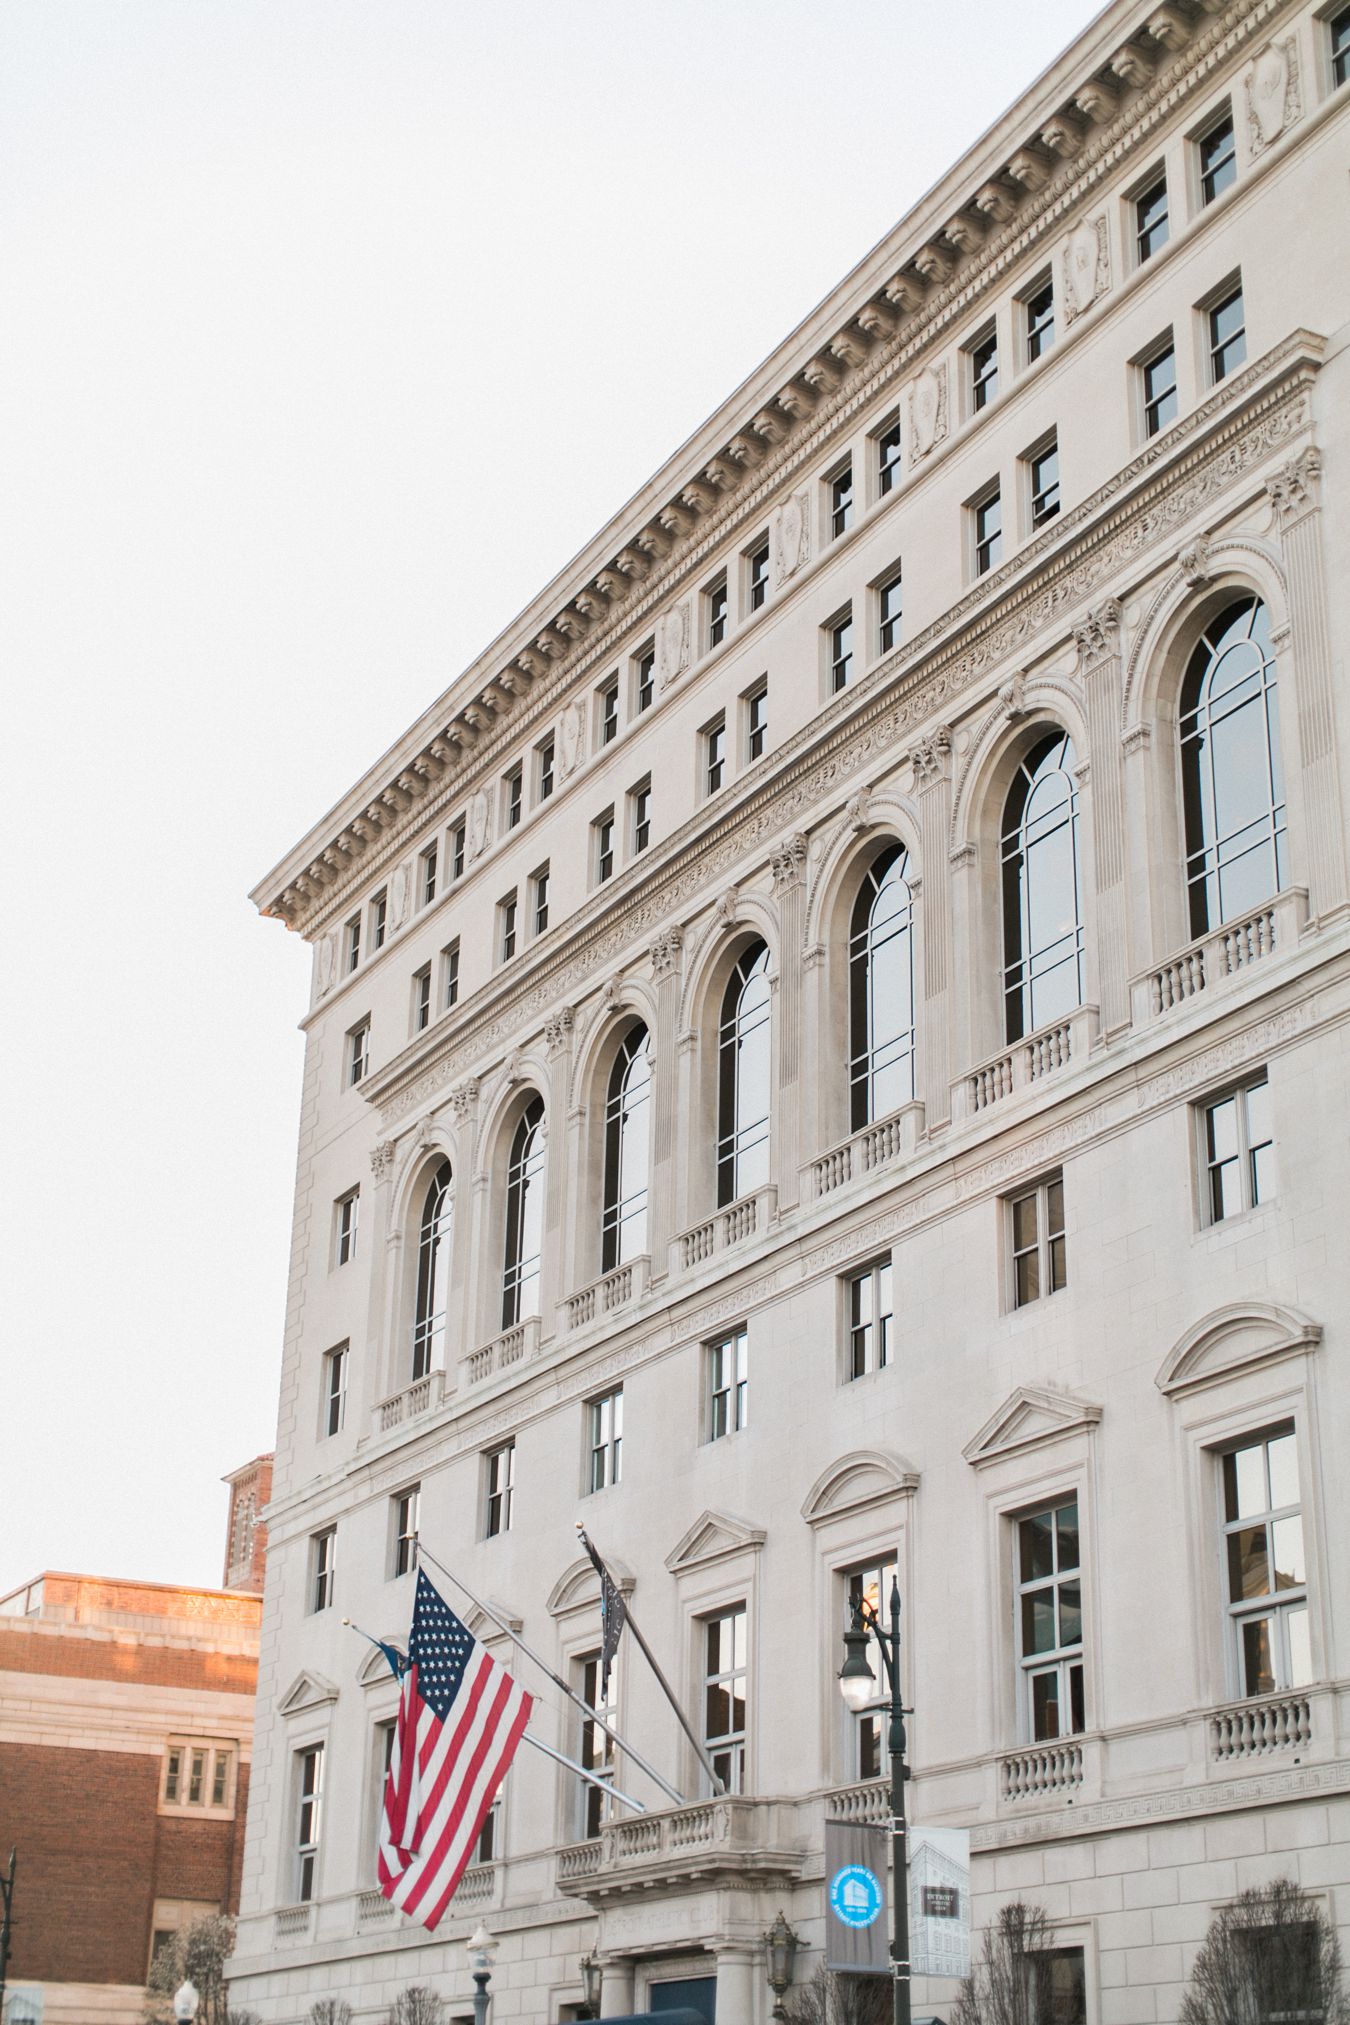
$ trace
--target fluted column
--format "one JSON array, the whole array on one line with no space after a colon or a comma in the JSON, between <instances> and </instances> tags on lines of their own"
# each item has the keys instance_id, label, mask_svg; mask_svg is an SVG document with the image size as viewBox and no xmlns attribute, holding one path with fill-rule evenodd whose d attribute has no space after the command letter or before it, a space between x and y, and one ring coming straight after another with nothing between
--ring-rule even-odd
<instances>
[{"instance_id":1,"label":"fluted column","mask_svg":"<svg viewBox=\"0 0 1350 2025\"><path fill-rule=\"evenodd\" d=\"M379 1141L370 1152L371 1184L368 1203L363 1203L365 1230L358 1230L358 1243L369 1243L371 1264L367 1312L367 1355L358 1362L349 1358L350 1411L355 1411L357 1425L364 1430L366 1414L402 1381L394 1336L403 1233L389 1224L392 1173L396 1150L394 1140ZM361 1375L359 1396L351 1383L359 1367Z\"/></svg>"},{"instance_id":2,"label":"fluted column","mask_svg":"<svg viewBox=\"0 0 1350 2025\"><path fill-rule=\"evenodd\" d=\"M1095 952L1102 1033L1106 1036L1129 1024L1129 925L1127 915L1124 764L1120 740L1121 680L1120 632L1122 609L1117 599L1108 599L1074 628L1088 723L1095 880Z\"/></svg>"},{"instance_id":3,"label":"fluted column","mask_svg":"<svg viewBox=\"0 0 1350 2025\"><path fill-rule=\"evenodd\" d=\"M648 1243L653 1278L665 1275L669 1243L675 1227L677 1132L679 1109L678 1024L681 978L682 930L674 925L657 936L649 952L657 1003L656 1028L652 1038L654 1050L652 1160L650 1189Z\"/></svg>"},{"instance_id":4,"label":"fluted column","mask_svg":"<svg viewBox=\"0 0 1350 2025\"><path fill-rule=\"evenodd\" d=\"M479 1193L474 1186L479 1094L479 1079L470 1076L454 1088L449 1099L454 1126L455 1160L455 1209L452 1235L451 1286L466 1290L482 1287L481 1259L475 1258L475 1203ZM453 1388L458 1382L460 1360L476 1347L472 1291L465 1298L450 1301L447 1315L446 1388Z\"/></svg>"},{"instance_id":5,"label":"fluted column","mask_svg":"<svg viewBox=\"0 0 1350 2025\"><path fill-rule=\"evenodd\" d=\"M789 835L772 854L772 876L780 923L779 986L776 996L777 1115L773 1125L775 1140L773 1159L780 1208L797 1204L799 1190L798 1169L801 1157L803 968L801 958L805 921L807 840L800 832Z\"/></svg>"},{"instance_id":6,"label":"fluted column","mask_svg":"<svg viewBox=\"0 0 1350 2025\"><path fill-rule=\"evenodd\" d=\"M1347 905L1347 865L1334 717L1333 688L1321 538L1320 493L1321 456L1315 447L1306 446L1266 483L1277 522L1288 580L1306 843L1310 914L1317 919Z\"/></svg>"},{"instance_id":7,"label":"fluted column","mask_svg":"<svg viewBox=\"0 0 1350 2025\"><path fill-rule=\"evenodd\" d=\"M952 894L949 843L952 799L951 739L948 728L940 725L913 746L911 755L919 806L922 860L919 902L921 909L922 973L918 979L916 1095L925 1103L925 1125L930 1129L949 1120L952 1067L952 1029L955 1012L951 991L953 939Z\"/></svg>"}]
</instances>

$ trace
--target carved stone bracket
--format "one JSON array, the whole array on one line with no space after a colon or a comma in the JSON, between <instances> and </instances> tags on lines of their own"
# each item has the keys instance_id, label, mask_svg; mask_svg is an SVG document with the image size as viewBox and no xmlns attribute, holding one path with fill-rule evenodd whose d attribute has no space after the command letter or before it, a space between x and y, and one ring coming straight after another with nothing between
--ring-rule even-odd
<instances>
[{"instance_id":1,"label":"carved stone bracket","mask_svg":"<svg viewBox=\"0 0 1350 2025\"><path fill-rule=\"evenodd\" d=\"M1118 651L1119 635L1124 609L1119 600L1112 597L1090 610L1073 628L1080 668L1104 660Z\"/></svg>"},{"instance_id":2,"label":"carved stone bracket","mask_svg":"<svg viewBox=\"0 0 1350 2025\"><path fill-rule=\"evenodd\" d=\"M1197 588L1210 580L1214 573L1209 540L1206 535L1201 534L1178 553L1177 565L1185 583L1191 588Z\"/></svg>"},{"instance_id":3,"label":"carved stone bracket","mask_svg":"<svg viewBox=\"0 0 1350 2025\"><path fill-rule=\"evenodd\" d=\"M479 1082L477 1078L469 1077L449 1093L449 1102L452 1114L457 1123L462 1124L468 1119L477 1103L479 1092Z\"/></svg>"},{"instance_id":4,"label":"carved stone bracket","mask_svg":"<svg viewBox=\"0 0 1350 2025\"><path fill-rule=\"evenodd\" d=\"M775 892L783 892L804 882L807 855L807 839L802 832L794 832L783 839L771 856L772 877Z\"/></svg>"},{"instance_id":5,"label":"carved stone bracket","mask_svg":"<svg viewBox=\"0 0 1350 2025\"><path fill-rule=\"evenodd\" d=\"M1267 480L1266 490L1281 527L1288 527L1318 507L1320 498L1321 454L1315 446L1306 446Z\"/></svg>"},{"instance_id":6,"label":"carved stone bracket","mask_svg":"<svg viewBox=\"0 0 1350 2025\"><path fill-rule=\"evenodd\" d=\"M848 827L856 833L860 833L872 825L873 819L870 809L870 798L868 789L864 787L859 789L849 798L844 811L844 820Z\"/></svg>"},{"instance_id":7,"label":"carved stone bracket","mask_svg":"<svg viewBox=\"0 0 1350 2025\"><path fill-rule=\"evenodd\" d=\"M371 1149L369 1158L373 1179L378 1186L388 1180L396 1151L396 1146L394 1140L384 1140L379 1142Z\"/></svg>"},{"instance_id":8,"label":"carved stone bracket","mask_svg":"<svg viewBox=\"0 0 1350 2025\"><path fill-rule=\"evenodd\" d=\"M660 933L652 942L649 949L649 957L654 978L659 981L674 974L678 966L683 942L683 930L678 926L671 926Z\"/></svg>"},{"instance_id":9,"label":"carved stone bracket","mask_svg":"<svg viewBox=\"0 0 1350 2025\"><path fill-rule=\"evenodd\" d=\"M936 785L949 774L951 759L951 732L945 725L939 725L923 737L917 740L911 748L911 759L918 785L923 789Z\"/></svg>"},{"instance_id":10,"label":"carved stone bracket","mask_svg":"<svg viewBox=\"0 0 1350 2025\"><path fill-rule=\"evenodd\" d=\"M550 1055L556 1055L568 1046L574 1023L573 1009L569 1006L564 1006L545 1024L545 1045Z\"/></svg>"},{"instance_id":11,"label":"carved stone bracket","mask_svg":"<svg viewBox=\"0 0 1350 2025\"><path fill-rule=\"evenodd\" d=\"M1025 694L1027 685L1026 678L1022 673L1018 672L1001 684L997 693L998 703L1010 719L1016 719L1025 714L1026 708Z\"/></svg>"}]
</instances>

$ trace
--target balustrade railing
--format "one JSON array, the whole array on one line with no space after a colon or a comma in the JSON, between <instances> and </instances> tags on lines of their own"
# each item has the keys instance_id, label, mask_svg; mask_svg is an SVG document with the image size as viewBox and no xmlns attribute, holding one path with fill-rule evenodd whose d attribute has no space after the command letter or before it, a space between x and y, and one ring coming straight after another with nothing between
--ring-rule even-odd
<instances>
[{"instance_id":1,"label":"balustrade railing","mask_svg":"<svg viewBox=\"0 0 1350 2025\"><path fill-rule=\"evenodd\" d=\"M1303 888L1290 888L1244 917L1219 927L1131 982L1131 1007L1134 1024L1145 1024L1219 986L1296 941L1306 920L1307 896Z\"/></svg>"},{"instance_id":2,"label":"balustrade railing","mask_svg":"<svg viewBox=\"0 0 1350 2025\"><path fill-rule=\"evenodd\" d=\"M400 1391L380 1402L376 1409L379 1433L387 1432L421 1415L440 1403L442 1394L444 1373L433 1371L414 1381Z\"/></svg>"},{"instance_id":3,"label":"balustrade railing","mask_svg":"<svg viewBox=\"0 0 1350 2025\"><path fill-rule=\"evenodd\" d=\"M358 1930L393 1923L396 1907L378 1890L368 1890L359 1893L357 1905L357 1918Z\"/></svg>"},{"instance_id":4,"label":"balustrade railing","mask_svg":"<svg viewBox=\"0 0 1350 2025\"><path fill-rule=\"evenodd\" d=\"M538 1355L541 1336L541 1324L539 1316L531 1316L464 1358L460 1364L465 1384L473 1385Z\"/></svg>"},{"instance_id":5,"label":"balustrade railing","mask_svg":"<svg viewBox=\"0 0 1350 2025\"><path fill-rule=\"evenodd\" d=\"M615 1269L588 1287L566 1298L560 1305L560 1319L563 1328L569 1332L584 1328L642 1299L647 1289L651 1259L644 1253Z\"/></svg>"},{"instance_id":6,"label":"balustrade railing","mask_svg":"<svg viewBox=\"0 0 1350 2025\"><path fill-rule=\"evenodd\" d=\"M859 1129L846 1141L813 1160L803 1170L803 1193L810 1199L819 1199L839 1188L880 1169L915 1150L924 1127L924 1105L914 1101L874 1123Z\"/></svg>"},{"instance_id":7,"label":"balustrade railing","mask_svg":"<svg viewBox=\"0 0 1350 2025\"><path fill-rule=\"evenodd\" d=\"M1097 1034L1097 1008L1093 1004L1077 1008L1064 1019L1045 1026L1012 1044L952 1085L953 1118L962 1119L974 1116L1073 1064L1085 1061Z\"/></svg>"},{"instance_id":8,"label":"balustrade railing","mask_svg":"<svg viewBox=\"0 0 1350 2025\"><path fill-rule=\"evenodd\" d=\"M277 1910L274 1921L274 1932L277 1940L292 1940L307 1936L311 1929L313 1906L307 1903Z\"/></svg>"},{"instance_id":9,"label":"balustrade railing","mask_svg":"<svg viewBox=\"0 0 1350 2025\"><path fill-rule=\"evenodd\" d=\"M600 1869L601 1843L596 1839L564 1847L557 1852L556 1871L556 1881L559 1887L596 1875Z\"/></svg>"},{"instance_id":10,"label":"balustrade railing","mask_svg":"<svg viewBox=\"0 0 1350 2025\"><path fill-rule=\"evenodd\" d=\"M1081 1744L1070 1739L1060 1742L1041 1744L1002 1756L999 1761L999 1791L1001 1800L1008 1803L1037 1798L1051 1798L1072 1793L1083 1784L1083 1753Z\"/></svg>"},{"instance_id":11,"label":"balustrade railing","mask_svg":"<svg viewBox=\"0 0 1350 2025\"><path fill-rule=\"evenodd\" d=\"M827 1819L844 1822L875 1825L890 1819L889 1781L883 1780L870 1780L834 1790L826 1795L824 1811Z\"/></svg>"},{"instance_id":12,"label":"balustrade railing","mask_svg":"<svg viewBox=\"0 0 1350 2025\"><path fill-rule=\"evenodd\" d=\"M1213 1711L1209 1719L1211 1761L1219 1763L1264 1756L1308 1745L1312 1738L1311 1703L1304 1695L1265 1698Z\"/></svg>"},{"instance_id":13,"label":"balustrade railing","mask_svg":"<svg viewBox=\"0 0 1350 2025\"><path fill-rule=\"evenodd\" d=\"M777 1191L773 1185L768 1185L725 1206L703 1222L676 1236L671 1245L671 1271L686 1272L751 1237L766 1232L776 1213Z\"/></svg>"}]
</instances>

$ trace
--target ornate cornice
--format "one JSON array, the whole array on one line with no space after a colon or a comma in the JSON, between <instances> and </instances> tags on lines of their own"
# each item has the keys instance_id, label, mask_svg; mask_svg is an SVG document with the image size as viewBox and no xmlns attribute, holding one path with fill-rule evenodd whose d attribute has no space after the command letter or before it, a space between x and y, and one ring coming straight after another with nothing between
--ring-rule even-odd
<instances>
[{"instance_id":1,"label":"ornate cornice","mask_svg":"<svg viewBox=\"0 0 1350 2025\"><path fill-rule=\"evenodd\" d=\"M348 904L355 885L391 868L416 828L450 813L500 762L507 747L561 708L569 690L635 631L659 628L664 687L687 668L687 610L662 611L713 549L755 516L864 406L922 360L982 295L1001 285L1008 268L1062 228L1067 215L1152 134L1201 77L1238 51L1293 4L1288 0L1188 0L1188 7L1157 7L1061 104L1002 166L967 158L976 187L942 225L927 224L916 248L871 294L789 374L785 387L767 401L742 390L754 413L718 452L676 481L673 497L622 540L611 562L572 590L548 624L533 609L513 648L504 642L491 658L506 661L491 677L476 669L447 702L448 720L298 870L293 857L279 890L254 893L263 911L312 936ZM1067 298L1082 313L1104 290L1099 236L1089 259L1075 255L1076 238L1097 233L1097 221L1085 219L1065 250ZM897 250L918 227L917 212L898 227L888 244ZM671 637L672 626L685 634L683 655Z\"/></svg>"},{"instance_id":2,"label":"ornate cornice","mask_svg":"<svg viewBox=\"0 0 1350 2025\"><path fill-rule=\"evenodd\" d=\"M566 946L466 1003L458 1023L438 1036L429 1056L424 1037L361 1085L368 1101L379 1106L383 1131L517 1033L543 1021L562 999L575 1004L596 972L665 932L760 860L765 863L784 835L803 827L828 797L940 718L948 726L986 672L1031 649L1039 656L1073 633L1093 597L1118 592L1132 564L1308 427L1310 387L1323 342L1299 331L1154 442L1094 495L1061 517L1048 532L832 703L774 752L772 778L748 781L745 798L711 827L702 812L689 819L644 866L627 873L570 923ZM851 803L866 822L866 801L855 792Z\"/></svg>"}]
</instances>

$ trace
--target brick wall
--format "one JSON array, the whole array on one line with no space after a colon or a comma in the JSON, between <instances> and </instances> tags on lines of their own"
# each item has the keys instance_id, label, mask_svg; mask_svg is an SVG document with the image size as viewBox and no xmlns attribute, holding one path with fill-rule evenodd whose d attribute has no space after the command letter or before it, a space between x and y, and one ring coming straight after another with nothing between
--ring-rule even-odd
<instances>
[{"instance_id":1,"label":"brick wall","mask_svg":"<svg viewBox=\"0 0 1350 2025\"><path fill-rule=\"evenodd\" d=\"M43 1631L20 1620L8 1629L0 1621L0 1672L34 1673L134 1683L148 1686L212 1690L253 1696L258 1662L252 1654L203 1651L188 1647L152 1646L113 1636L80 1637L63 1628L58 1635L44 1635Z\"/></svg>"}]
</instances>

